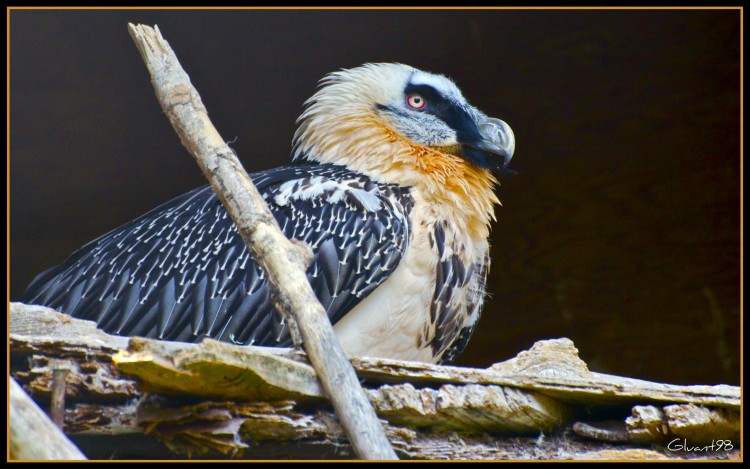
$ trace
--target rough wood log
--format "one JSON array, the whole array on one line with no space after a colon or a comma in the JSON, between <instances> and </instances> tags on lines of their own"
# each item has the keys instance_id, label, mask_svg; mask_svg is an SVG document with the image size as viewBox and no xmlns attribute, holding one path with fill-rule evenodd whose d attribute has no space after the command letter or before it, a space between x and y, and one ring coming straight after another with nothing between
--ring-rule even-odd
<instances>
[{"instance_id":1,"label":"rough wood log","mask_svg":"<svg viewBox=\"0 0 750 469\"><path fill-rule=\"evenodd\" d=\"M272 403L204 402L180 405L158 396L150 395L138 405L110 406L77 404L70 409L66 418L66 429L75 443L93 459L157 459L184 457L218 459L349 459L355 456L331 410L303 410L288 400ZM665 445L650 445L646 448L634 442L611 442L582 439L567 430L536 433L530 436L475 434L451 431L433 431L414 429L388 424L385 428L388 437L401 459L473 459L735 459L739 457L739 449L705 452L670 451Z\"/></svg>"},{"instance_id":2,"label":"rough wood log","mask_svg":"<svg viewBox=\"0 0 750 469\"><path fill-rule=\"evenodd\" d=\"M310 286L305 273L311 254L288 240L281 231L273 216L235 154L226 144L209 120L206 109L171 48L157 28L129 24L129 30L149 70L158 101L178 134L183 144L195 159L217 195L235 223L241 236L256 262L267 274L273 304L286 318L293 338L298 342L300 333L306 351L359 457L366 459L397 459L361 387L354 371L336 337L324 310Z\"/></svg>"},{"instance_id":3,"label":"rough wood log","mask_svg":"<svg viewBox=\"0 0 750 469\"><path fill-rule=\"evenodd\" d=\"M516 358L494 365L487 369L479 369L434 365L385 359L354 358L353 363L361 377L384 382L393 381L408 381L416 385L424 385L438 383L469 383L502 385L538 391L566 403L584 405L613 405L630 403L635 401L703 404L739 410L741 402L739 387L725 385L703 386L679 386L593 372L588 371L585 363L578 358L578 352L570 339L558 339L538 342L528 351L521 352Z\"/></svg>"},{"instance_id":4,"label":"rough wood log","mask_svg":"<svg viewBox=\"0 0 750 469\"><path fill-rule=\"evenodd\" d=\"M69 364L65 429L86 454L99 458L165 458L175 454L219 458L224 457L310 459L351 458L353 453L318 387L316 375L302 353L293 350L238 346L209 340L197 345L110 336L94 328L94 323L71 318L49 309L13 303L10 308L11 370L41 403L49 400L52 370L62 358ZM385 432L401 458L495 459L524 458L560 459L635 458L721 459L738 457L740 391L736 386L674 386L589 373L570 340L561 339L537 343L531 350L486 370L457 368L363 358L356 361L358 373L379 416L388 421ZM666 445L676 438L695 446L719 439L735 446L712 451L670 451ZM621 416L615 423L597 421L597 415L614 416ZM569 381L577 376L576 386L556 384L554 376ZM162 395L142 395L143 389L158 389ZM265 402L244 401L236 396L264 398ZM658 453L638 448L645 444L659 449ZM619 379L626 380L619 388L612 386ZM123 375L124 368L138 377ZM575 422L585 415L588 422ZM604 385L596 380L605 377Z\"/></svg>"}]
</instances>

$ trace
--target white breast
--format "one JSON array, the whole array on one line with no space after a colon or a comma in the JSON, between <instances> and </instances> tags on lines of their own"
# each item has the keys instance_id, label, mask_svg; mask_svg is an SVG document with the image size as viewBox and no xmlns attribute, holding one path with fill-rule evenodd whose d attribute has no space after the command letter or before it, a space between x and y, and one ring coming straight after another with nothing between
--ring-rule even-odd
<instances>
[{"instance_id":1,"label":"white breast","mask_svg":"<svg viewBox=\"0 0 750 469\"><path fill-rule=\"evenodd\" d=\"M436 271L439 255L436 247L430 245L429 234L436 219L434 212L428 207L417 204L411 214L412 230L411 241L402 259L390 277L365 299L335 324L334 329L346 354L350 356L369 356L434 363L435 359L430 342L434 333L434 326L430 317L430 307L435 291ZM467 262L472 263L486 252L486 241L483 246L470 246ZM470 287L455 292L454 300L464 300ZM453 242L460 233L446 233L447 242Z\"/></svg>"},{"instance_id":2,"label":"white breast","mask_svg":"<svg viewBox=\"0 0 750 469\"><path fill-rule=\"evenodd\" d=\"M334 329L346 354L350 356L371 356L428 362L433 362L432 351L428 344L418 345L417 339L425 323L429 321L429 306L434 290L434 265L431 270L429 263L424 262L425 257L416 248L409 246L404 257L391 276L363 301L336 323Z\"/></svg>"}]
</instances>

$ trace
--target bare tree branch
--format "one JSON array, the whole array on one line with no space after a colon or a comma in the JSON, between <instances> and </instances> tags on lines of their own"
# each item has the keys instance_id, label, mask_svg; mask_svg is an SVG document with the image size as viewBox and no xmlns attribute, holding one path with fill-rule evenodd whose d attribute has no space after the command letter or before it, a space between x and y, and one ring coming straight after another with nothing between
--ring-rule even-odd
<instances>
[{"instance_id":1,"label":"bare tree branch","mask_svg":"<svg viewBox=\"0 0 750 469\"><path fill-rule=\"evenodd\" d=\"M265 270L271 290L274 306L288 318L294 318L310 361L314 367L358 456L365 459L397 459L350 363L337 340L325 312L313 292L305 275L307 263L299 249L284 236L274 218L236 156L212 125L200 97L168 44L156 28L129 24L129 31L149 69L156 94L162 108L178 134L183 144L193 156L237 226L254 259ZM295 326L292 322L289 329L295 335Z\"/></svg>"}]
</instances>

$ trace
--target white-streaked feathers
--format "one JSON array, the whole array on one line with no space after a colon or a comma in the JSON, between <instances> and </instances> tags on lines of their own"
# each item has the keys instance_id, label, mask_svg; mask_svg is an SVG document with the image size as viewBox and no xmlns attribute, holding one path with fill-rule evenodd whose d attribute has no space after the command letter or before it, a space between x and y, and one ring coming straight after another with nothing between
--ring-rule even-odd
<instances>
[{"instance_id":1,"label":"white-streaked feathers","mask_svg":"<svg viewBox=\"0 0 750 469\"><path fill-rule=\"evenodd\" d=\"M377 187L370 191L364 190L353 185L358 181L340 180L327 180L318 176L310 178L309 181L302 179L291 180L282 184L279 188L279 193L274 197L274 201L280 206L286 206L291 199L308 200L319 197L326 193L326 201L334 204L338 203L346 197L353 197L360 203L365 211L372 212L379 210L382 205L379 198L381 194Z\"/></svg>"}]
</instances>

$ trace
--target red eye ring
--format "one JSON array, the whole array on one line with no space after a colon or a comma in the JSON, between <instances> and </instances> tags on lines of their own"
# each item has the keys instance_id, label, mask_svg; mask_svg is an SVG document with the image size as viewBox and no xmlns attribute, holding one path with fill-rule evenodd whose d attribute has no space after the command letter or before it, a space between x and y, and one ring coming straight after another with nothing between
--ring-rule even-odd
<instances>
[{"instance_id":1,"label":"red eye ring","mask_svg":"<svg viewBox=\"0 0 750 469\"><path fill-rule=\"evenodd\" d=\"M416 109L421 109L425 107L426 103L425 99L421 95L417 94L412 94L407 97L407 103L411 108Z\"/></svg>"}]
</instances>

